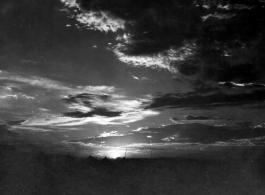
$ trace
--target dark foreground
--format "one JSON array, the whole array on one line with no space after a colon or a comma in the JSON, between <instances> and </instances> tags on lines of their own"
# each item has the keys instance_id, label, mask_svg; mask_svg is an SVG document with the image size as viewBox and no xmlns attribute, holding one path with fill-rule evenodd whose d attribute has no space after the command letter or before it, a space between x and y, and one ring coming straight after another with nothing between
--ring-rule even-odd
<instances>
[{"instance_id":1,"label":"dark foreground","mask_svg":"<svg viewBox=\"0 0 265 195\"><path fill-rule=\"evenodd\" d=\"M139 159L118 159L114 160L89 158L81 158L64 155L47 154L38 151L24 152L19 151L15 148L7 146L0 146L0 195L28 195L35 194L39 195L43 194L52 195L66 195L70 194L77 195L103 194L114 195L118 194L122 195L129 194L135 195L175 194L187 195L192 194L212 195L249 194L254 195L258 194L265 195L265 163L263 152L258 155L251 155L238 158L189 158L185 157L173 158Z\"/></svg>"}]
</instances>

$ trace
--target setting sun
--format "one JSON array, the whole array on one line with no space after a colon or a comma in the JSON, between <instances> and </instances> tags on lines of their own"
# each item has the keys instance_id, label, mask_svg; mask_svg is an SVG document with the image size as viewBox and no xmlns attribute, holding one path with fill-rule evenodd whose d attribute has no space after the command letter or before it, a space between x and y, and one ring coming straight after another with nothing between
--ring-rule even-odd
<instances>
[{"instance_id":1,"label":"setting sun","mask_svg":"<svg viewBox=\"0 0 265 195\"><path fill-rule=\"evenodd\" d=\"M112 149L108 151L106 151L106 156L108 156L110 158L115 158L113 159L120 157L125 157L125 149L119 148L115 149Z\"/></svg>"}]
</instances>

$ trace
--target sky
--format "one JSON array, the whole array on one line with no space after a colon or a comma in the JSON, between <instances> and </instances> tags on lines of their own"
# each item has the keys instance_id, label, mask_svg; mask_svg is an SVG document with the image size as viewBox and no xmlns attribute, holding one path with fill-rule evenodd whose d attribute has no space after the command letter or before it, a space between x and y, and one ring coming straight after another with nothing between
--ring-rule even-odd
<instances>
[{"instance_id":1,"label":"sky","mask_svg":"<svg viewBox=\"0 0 265 195\"><path fill-rule=\"evenodd\" d=\"M265 49L265 0L218 0L214 1L198 0L142 0L138 1L128 0L2 0L0 4L0 100L1 144L31 143L44 146L58 152L72 152L83 155L107 156L113 158L127 156L131 157L155 155L160 156L174 156L178 154L199 152L215 148L219 150L244 147L263 147L265 139L265 119L264 115L265 81L264 53Z\"/></svg>"}]
</instances>

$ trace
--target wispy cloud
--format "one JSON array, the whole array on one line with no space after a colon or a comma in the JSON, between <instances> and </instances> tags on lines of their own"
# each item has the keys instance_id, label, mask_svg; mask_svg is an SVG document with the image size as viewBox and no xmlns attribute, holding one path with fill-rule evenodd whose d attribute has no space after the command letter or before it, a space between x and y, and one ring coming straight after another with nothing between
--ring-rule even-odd
<instances>
[{"instance_id":1,"label":"wispy cloud","mask_svg":"<svg viewBox=\"0 0 265 195\"><path fill-rule=\"evenodd\" d=\"M124 136L124 134L117 133L119 132L117 131L110 131L112 132L107 132L101 133L98 137L97 135L98 138L102 137L106 137L119 136Z\"/></svg>"},{"instance_id":2,"label":"wispy cloud","mask_svg":"<svg viewBox=\"0 0 265 195\"><path fill-rule=\"evenodd\" d=\"M98 30L103 32L107 32L110 31L115 32L120 29L124 29L124 26L125 22L121 19L113 17L110 13L102 11L97 12L91 11L90 11L86 13L81 13L76 16L77 21L84 25L87 28L91 30Z\"/></svg>"},{"instance_id":3,"label":"wispy cloud","mask_svg":"<svg viewBox=\"0 0 265 195\"><path fill-rule=\"evenodd\" d=\"M125 21L120 18L114 17L111 13L103 11L96 11L82 10L75 0L61 0L62 3L69 7L75 7L75 8L80 10L79 13L75 15L76 20L80 23L86 28L92 30L98 30L102 32L107 32L112 31L110 32L115 32L120 29L124 29L125 27Z\"/></svg>"},{"instance_id":4,"label":"wispy cloud","mask_svg":"<svg viewBox=\"0 0 265 195\"><path fill-rule=\"evenodd\" d=\"M87 146L100 147L135 147L141 147L145 148L160 147L160 148L167 147L183 147L195 145L206 146L221 146L219 145L227 146L232 145L236 146L249 145L255 145L264 144L265 136L264 129L256 128L234 129L229 129L225 127L212 127L207 125L195 124L187 124L183 125L171 125L166 127L160 128L147 128L147 131L142 132L140 131L132 131L128 133L119 134L117 131L105 132L99 135L92 138L68 142L73 143L83 144Z\"/></svg>"},{"instance_id":5,"label":"wispy cloud","mask_svg":"<svg viewBox=\"0 0 265 195\"><path fill-rule=\"evenodd\" d=\"M4 81L9 82L16 82L16 83L28 85L42 88L60 90L68 90L71 88L64 86L59 82L44 78L35 76L23 76L12 73L5 71L1 71L0 74L0 79L3 83Z\"/></svg>"},{"instance_id":6,"label":"wispy cloud","mask_svg":"<svg viewBox=\"0 0 265 195\"><path fill-rule=\"evenodd\" d=\"M177 108L189 107L198 108L209 108L225 106L236 106L240 105L249 104L262 103L264 99L265 95L265 90L263 89L261 90L256 90L248 92L240 93L224 93L219 91L214 93L204 94L197 93L177 94L168 94L160 95L157 97L155 97L153 102L150 106L146 107L150 109L153 108L164 108L168 107Z\"/></svg>"},{"instance_id":7,"label":"wispy cloud","mask_svg":"<svg viewBox=\"0 0 265 195\"><path fill-rule=\"evenodd\" d=\"M152 55L135 55L127 54L123 51L129 50L128 46L122 44L118 44L112 47L111 50L115 53L119 60L130 65L135 66L140 66L154 68L166 69L173 73L174 73L178 72L177 65L191 57L194 53L194 51L195 45L186 43L186 45L178 49L174 48Z\"/></svg>"},{"instance_id":8,"label":"wispy cloud","mask_svg":"<svg viewBox=\"0 0 265 195\"><path fill-rule=\"evenodd\" d=\"M243 88L249 88L253 89L260 88L265 88L265 84L253 83L245 83L229 82L219 82L219 84L227 87Z\"/></svg>"},{"instance_id":9,"label":"wispy cloud","mask_svg":"<svg viewBox=\"0 0 265 195\"><path fill-rule=\"evenodd\" d=\"M231 10L231 9L244 10L244 9L247 10L254 8L252 6L248 6L243 4L234 4L236 5L230 4L226 4L228 5L220 5L216 6L220 9Z\"/></svg>"},{"instance_id":10,"label":"wispy cloud","mask_svg":"<svg viewBox=\"0 0 265 195\"><path fill-rule=\"evenodd\" d=\"M235 16L235 14L220 14L214 13L216 14L211 14L204 16L202 16L202 20L205 21L210 18L213 17L211 18L224 19L229 19Z\"/></svg>"},{"instance_id":11,"label":"wispy cloud","mask_svg":"<svg viewBox=\"0 0 265 195\"><path fill-rule=\"evenodd\" d=\"M32 86L30 87L35 87L43 89L60 91L60 93L69 94L78 94L83 92L92 93L109 93L114 92L115 88L116 87L110 86L75 86L67 85L63 83L53 80L41 77L36 76L20 75L6 71L0 71L0 80L4 83L9 83L4 86L8 91L12 90L12 85L13 83L18 84L14 87L20 88L27 87ZM11 87L10 84L8 84L11 83Z\"/></svg>"},{"instance_id":12,"label":"wispy cloud","mask_svg":"<svg viewBox=\"0 0 265 195\"><path fill-rule=\"evenodd\" d=\"M151 96L146 96L131 98L127 96L123 91L112 86L76 86L68 85L64 83L40 77L28 76L20 75L4 71L0 72L0 80L3 82L0 90L0 100L5 102L1 105L14 110L23 105L23 110L17 110L17 113L22 115L26 112L32 112L32 117L22 124L25 126L42 126L46 125L53 126L71 126L82 125L92 123L103 125L116 124L122 124L134 122L141 120L147 117L159 115L159 112L150 110L145 110L144 108L151 103ZM22 99L30 101L28 104L21 104ZM20 100L17 102L11 102L13 99Z\"/></svg>"},{"instance_id":13,"label":"wispy cloud","mask_svg":"<svg viewBox=\"0 0 265 195\"><path fill-rule=\"evenodd\" d=\"M118 125L130 123L142 120L147 117L151 117L159 115L159 112L150 110L143 110L139 111L136 111L128 113L123 113L119 115L121 116L110 117L95 115L88 117L74 117L76 118L71 117L61 116L51 117L47 119L46 117L42 117L30 119L26 122L22 124L25 126L48 126L76 126L83 125L91 123L102 125Z\"/></svg>"}]
</instances>

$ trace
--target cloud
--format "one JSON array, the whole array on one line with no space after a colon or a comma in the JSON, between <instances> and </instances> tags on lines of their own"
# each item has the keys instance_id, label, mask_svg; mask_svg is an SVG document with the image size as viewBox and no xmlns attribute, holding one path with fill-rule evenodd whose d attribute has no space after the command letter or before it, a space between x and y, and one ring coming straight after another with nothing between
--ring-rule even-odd
<instances>
[{"instance_id":1,"label":"cloud","mask_svg":"<svg viewBox=\"0 0 265 195\"><path fill-rule=\"evenodd\" d=\"M180 60L184 58L191 53L186 44L182 45L185 36L189 41L196 34L196 22L200 22L200 18L193 15L183 14L189 10L197 11L197 7L192 7L192 2L168 2L168 4L163 4L159 1L147 2L140 2L136 3L132 1L128 1L124 3L117 1L110 3L105 0L88 2L84 0L80 1L70 1L61 1L68 4L66 6L74 6L79 10L78 14L75 14L69 10L80 23L85 25L86 28L106 32L117 32L118 34L116 40L120 42L111 48L120 60L135 66L142 66L164 68L174 72L176 70L170 66L171 61ZM167 10L168 14L164 14L160 10L161 8ZM180 29L186 31L189 35L184 35ZM181 22L183 21L187 21L189 23ZM174 32L174 36L170 33Z\"/></svg>"},{"instance_id":2,"label":"cloud","mask_svg":"<svg viewBox=\"0 0 265 195\"><path fill-rule=\"evenodd\" d=\"M64 86L59 82L44 78L35 76L26 76L28 77L18 75L16 74L5 71L1 71L0 74L0 80L3 82L12 82L29 85L31 86L43 88L49 89L62 90L69 90L70 88Z\"/></svg>"},{"instance_id":3,"label":"cloud","mask_svg":"<svg viewBox=\"0 0 265 195\"><path fill-rule=\"evenodd\" d=\"M151 103L151 96L144 96L137 98L131 98L125 95L123 91L112 86L76 86L68 85L64 83L41 77L25 76L12 73L5 71L0 72L2 84L0 91L1 106L9 110L16 110L16 113L25 117L29 117L29 111L32 117L22 124L24 126L69 126L82 125L90 123L94 123L102 125L117 124L124 124L138 121L147 117L156 116L160 112L144 109L147 105Z\"/></svg>"},{"instance_id":4,"label":"cloud","mask_svg":"<svg viewBox=\"0 0 265 195\"><path fill-rule=\"evenodd\" d=\"M229 4L222 6L223 5L218 5L219 10L220 9L224 9L226 10L235 9L241 10L246 9L252 9L253 7L252 6L248 6L243 4L233 4L235 5L231 4Z\"/></svg>"},{"instance_id":5,"label":"cloud","mask_svg":"<svg viewBox=\"0 0 265 195\"><path fill-rule=\"evenodd\" d=\"M124 124L138 121L151 116L155 116L159 114L159 112L144 109L150 102L151 97L143 96L138 98L132 99L128 97L120 90L112 86L71 86L63 83L48 79L39 77L25 77L20 75L12 74L8 72L1 72L2 76L0 79L4 82L0 96L5 102L4 106L12 109L16 109L22 105L20 104L13 104L10 99L20 99L31 100L30 109L36 112L35 116L22 124L25 126L41 126L45 125L56 126L69 126L82 125L90 123L94 123L103 125L114 124ZM29 108L26 107L30 104L23 104L24 110L20 113L28 112ZM21 93L26 91L35 96ZM48 108L45 102L50 101ZM7 88L11 83L13 83L11 88ZM15 84L16 90L13 90L13 84ZM50 113L55 113L52 115L48 114ZM37 92L40 95L36 95ZM47 94L49 98L47 100Z\"/></svg>"},{"instance_id":6,"label":"cloud","mask_svg":"<svg viewBox=\"0 0 265 195\"><path fill-rule=\"evenodd\" d=\"M145 77L138 77L134 75L131 76L136 80L142 81L147 80L149 80Z\"/></svg>"},{"instance_id":7,"label":"cloud","mask_svg":"<svg viewBox=\"0 0 265 195\"><path fill-rule=\"evenodd\" d=\"M73 95L65 96L63 99L64 102L68 104L68 108L72 110L74 110L81 114L81 113L89 115L113 116L118 116L123 112L128 112L126 113L141 111L144 107L144 106L149 104L150 102L150 98L146 98L130 99L129 100L127 96L115 94L89 93L83 93L85 94L80 94L72 96Z\"/></svg>"},{"instance_id":8,"label":"cloud","mask_svg":"<svg viewBox=\"0 0 265 195\"><path fill-rule=\"evenodd\" d=\"M211 14L204 16L202 16L202 20L205 21L210 18L213 17L213 18L222 19L230 19L236 15L234 14L220 14L214 13L216 14Z\"/></svg>"},{"instance_id":9,"label":"cloud","mask_svg":"<svg viewBox=\"0 0 265 195\"><path fill-rule=\"evenodd\" d=\"M62 3L71 8L75 8L81 10L77 13L73 13L76 20L88 29L93 30L98 30L102 32L110 32L108 31L114 32L118 31L120 29L124 29L125 27L125 21L120 18L116 17L113 16L110 12L101 10L93 11L95 10L88 10L82 9L76 0L61 0Z\"/></svg>"},{"instance_id":10,"label":"cloud","mask_svg":"<svg viewBox=\"0 0 265 195\"><path fill-rule=\"evenodd\" d=\"M115 0L110 2L106 0L92 0L68 1L64 0L63 2L68 2L67 6L74 7L79 11L73 16L88 28L105 32L114 32L116 36L116 43L108 49L113 51L119 60L132 66L165 69L179 76L187 77L205 84L223 82L248 83L252 82L263 83L265 71L264 66L265 58L263 54L265 50L264 43L264 2L260 1L245 1L239 3L235 1L202 1L184 0L178 1L170 0L166 2L160 0L136 2L132 0L122 1ZM69 9L69 13L75 13Z\"/></svg>"},{"instance_id":11,"label":"cloud","mask_svg":"<svg viewBox=\"0 0 265 195\"><path fill-rule=\"evenodd\" d=\"M87 112L86 113L78 111L65 113L64 115L67 116L76 118L89 117L98 116L113 117L120 116L122 112L112 111L110 111L104 108L94 108L93 111Z\"/></svg>"},{"instance_id":12,"label":"cloud","mask_svg":"<svg viewBox=\"0 0 265 195\"><path fill-rule=\"evenodd\" d=\"M225 87L234 88L232 87L237 88L249 88L253 89L260 88L264 88L265 86L264 84L254 83L244 83L228 82L219 82L219 84L225 86Z\"/></svg>"},{"instance_id":13,"label":"cloud","mask_svg":"<svg viewBox=\"0 0 265 195\"><path fill-rule=\"evenodd\" d=\"M46 112L50 111L49 110L44 108L39 108L39 110Z\"/></svg>"},{"instance_id":14,"label":"cloud","mask_svg":"<svg viewBox=\"0 0 265 195\"><path fill-rule=\"evenodd\" d=\"M171 94L157 95L159 96L153 98L153 103L146 107L149 109L160 108L169 108L167 107L176 108L190 107L195 108L208 108L224 106L235 106L247 104L251 104L262 103L265 97L265 91L263 90L254 90L254 91L242 93L231 94L227 94L219 91L219 92L212 93L208 94L193 93L181 94Z\"/></svg>"},{"instance_id":15,"label":"cloud","mask_svg":"<svg viewBox=\"0 0 265 195\"><path fill-rule=\"evenodd\" d=\"M157 68L166 69L173 73L179 72L178 71L176 65L177 64L181 64L181 62L185 61L185 60L193 55L193 50L195 46L187 43L187 44L180 48L179 49L171 48L160 53L155 54L151 55L130 55L126 54L125 50L128 50L128 46L127 46L120 44L115 45L117 46L112 47L112 49L121 62L129 64L133 66L141 66L153 68Z\"/></svg>"},{"instance_id":16,"label":"cloud","mask_svg":"<svg viewBox=\"0 0 265 195\"><path fill-rule=\"evenodd\" d=\"M72 143L82 143L88 145L92 145L95 147L99 146L104 147L162 147L177 146L178 144L184 146L195 144L196 145L213 145L218 146L222 143L228 145L232 144L236 146L241 146L244 139L244 145L256 145L263 144L265 135L264 128L248 128L250 127L243 128L229 129L225 127L214 127L206 125L198 124L186 124L182 125L178 124L179 125L171 125L161 128L146 128L147 132L136 131L132 131L128 133L119 134L117 131L105 132L99 136L91 138L74 141L69 142Z\"/></svg>"},{"instance_id":17,"label":"cloud","mask_svg":"<svg viewBox=\"0 0 265 195\"><path fill-rule=\"evenodd\" d=\"M116 87L110 86L75 86L67 85L64 83L46 78L37 76L20 75L6 71L0 71L0 80L4 84L2 88L8 91L12 91L12 88L20 89L30 87L38 89L52 90L56 91L62 95L63 97L63 94L69 94L69 93L73 94L86 93L84 92L91 93L110 93L114 92L115 88ZM31 99L33 98L25 94L20 95L26 98Z\"/></svg>"},{"instance_id":18,"label":"cloud","mask_svg":"<svg viewBox=\"0 0 265 195\"><path fill-rule=\"evenodd\" d=\"M16 99L20 98L29 99L35 99L35 97L29 96L25 94L23 94L19 93L21 94L16 95L18 94L14 95L10 94L6 95L0 95L0 99Z\"/></svg>"},{"instance_id":19,"label":"cloud","mask_svg":"<svg viewBox=\"0 0 265 195\"><path fill-rule=\"evenodd\" d=\"M4 96L0 96L0 99L4 99L11 98L17 99L18 98L17 95L2 95Z\"/></svg>"},{"instance_id":20,"label":"cloud","mask_svg":"<svg viewBox=\"0 0 265 195\"><path fill-rule=\"evenodd\" d=\"M61 0L61 2L69 6L70 7L78 7L78 3L77 5L76 0Z\"/></svg>"},{"instance_id":21,"label":"cloud","mask_svg":"<svg viewBox=\"0 0 265 195\"><path fill-rule=\"evenodd\" d=\"M179 119L175 117L170 118L171 121L175 124L195 124L193 123L218 127L226 126L232 128L236 125L236 126L239 124L236 124L232 121L229 119L222 119L218 117L210 116L198 116L188 115L183 117L185 118L183 119Z\"/></svg>"},{"instance_id":22,"label":"cloud","mask_svg":"<svg viewBox=\"0 0 265 195\"><path fill-rule=\"evenodd\" d=\"M97 138L104 137L120 136L123 136L125 134L120 134L116 131L112 131L110 132L106 132L102 133L98 136L97 137Z\"/></svg>"},{"instance_id":23,"label":"cloud","mask_svg":"<svg viewBox=\"0 0 265 195\"><path fill-rule=\"evenodd\" d=\"M54 126L58 127L60 126L64 127L73 126L85 125L90 123L102 125L118 125L136 122L137 121L143 120L144 118L151 117L159 115L159 112L150 110L138 110L140 111L136 111L128 113L123 113L119 115L121 116L105 117L107 116L94 115L90 117L82 117L84 116L72 118L74 117L60 116L51 117L49 118L41 117L30 119L27 122L23 123L23 126Z\"/></svg>"},{"instance_id":24,"label":"cloud","mask_svg":"<svg viewBox=\"0 0 265 195\"><path fill-rule=\"evenodd\" d=\"M187 121L188 120L205 120L218 119L218 118L210 116L197 116L189 115L185 117Z\"/></svg>"},{"instance_id":25,"label":"cloud","mask_svg":"<svg viewBox=\"0 0 265 195\"><path fill-rule=\"evenodd\" d=\"M26 126L28 127L21 126L20 124L16 126L12 126L12 129L15 130L24 130L29 131L44 132L50 132L54 130L46 128L32 127L30 127Z\"/></svg>"},{"instance_id":26,"label":"cloud","mask_svg":"<svg viewBox=\"0 0 265 195\"><path fill-rule=\"evenodd\" d=\"M116 90L115 87L111 86L79 86L76 88L80 89L79 94L80 92L80 91L84 91L94 93L111 93L115 91Z\"/></svg>"},{"instance_id":27,"label":"cloud","mask_svg":"<svg viewBox=\"0 0 265 195\"><path fill-rule=\"evenodd\" d=\"M110 31L115 32L120 29L124 29L124 24L125 22L121 19L113 17L112 15L107 12L102 11L98 12L90 11L89 12L83 13L81 13L76 16L76 20L82 24L87 28L91 30L98 30L103 32L107 32Z\"/></svg>"},{"instance_id":28,"label":"cloud","mask_svg":"<svg viewBox=\"0 0 265 195\"><path fill-rule=\"evenodd\" d=\"M135 132L140 131L144 129L147 129L147 126L146 128L142 127L140 127L132 131L137 131Z\"/></svg>"}]
</instances>

